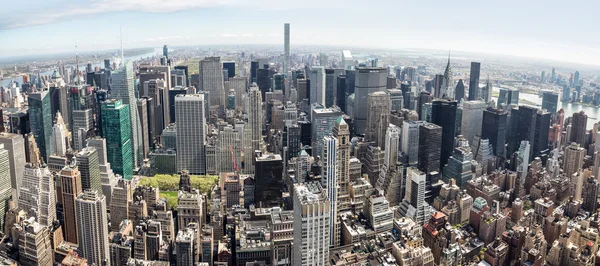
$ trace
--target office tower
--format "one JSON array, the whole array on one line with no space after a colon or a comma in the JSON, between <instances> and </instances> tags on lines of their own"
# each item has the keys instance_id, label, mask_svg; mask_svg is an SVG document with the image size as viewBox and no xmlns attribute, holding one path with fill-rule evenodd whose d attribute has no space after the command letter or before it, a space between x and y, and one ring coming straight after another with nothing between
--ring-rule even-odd
<instances>
[{"instance_id":1,"label":"office tower","mask_svg":"<svg viewBox=\"0 0 600 266\"><path fill-rule=\"evenodd\" d=\"M238 168L241 164L241 160L242 148L240 134L237 130L232 127L228 125L223 128L223 130L219 131L218 137L217 148L217 172L229 172L238 171L234 167L234 162Z\"/></svg>"},{"instance_id":2,"label":"office tower","mask_svg":"<svg viewBox=\"0 0 600 266\"><path fill-rule=\"evenodd\" d=\"M342 53L341 65L343 69L349 70L350 68L350 70L354 68L354 61L350 50L343 50Z\"/></svg>"},{"instance_id":3,"label":"office tower","mask_svg":"<svg viewBox=\"0 0 600 266\"><path fill-rule=\"evenodd\" d=\"M227 72L227 76L223 77L226 79L224 80L229 80L234 77L236 76L236 65L235 61L223 61L222 64L223 70L226 70Z\"/></svg>"},{"instance_id":4,"label":"office tower","mask_svg":"<svg viewBox=\"0 0 600 266\"><path fill-rule=\"evenodd\" d=\"M87 109L83 110L76 110L71 112L73 131L73 148L76 150L80 150L84 148L88 135L94 128L94 121L92 109Z\"/></svg>"},{"instance_id":5,"label":"office tower","mask_svg":"<svg viewBox=\"0 0 600 266\"><path fill-rule=\"evenodd\" d=\"M565 148L565 152L563 166L564 172L566 177L570 179L572 175L582 168L583 164L583 160L585 156L586 150L577 143L573 143Z\"/></svg>"},{"instance_id":6,"label":"office tower","mask_svg":"<svg viewBox=\"0 0 600 266\"><path fill-rule=\"evenodd\" d=\"M245 144L246 146L244 162L248 169L252 169L250 172L254 169L253 164L253 155L255 150L261 150L262 144L263 111L262 106L262 98L261 93L258 87L253 84L250 88L248 95L248 126L246 129L249 133L247 142L245 139Z\"/></svg>"},{"instance_id":7,"label":"office tower","mask_svg":"<svg viewBox=\"0 0 600 266\"><path fill-rule=\"evenodd\" d=\"M583 110L579 112L573 114L572 120L572 124L570 138L569 142L575 142L579 144L582 148L585 144L586 135L587 129L587 123L588 117Z\"/></svg>"},{"instance_id":8,"label":"office tower","mask_svg":"<svg viewBox=\"0 0 600 266\"><path fill-rule=\"evenodd\" d=\"M9 209L9 202L12 196L11 182L11 178L9 152L8 150L4 148L4 144L0 143L0 228L5 228L5 215Z\"/></svg>"},{"instance_id":9,"label":"office tower","mask_svg":"<svg viewBox=\"0 0 600 266\"><path fill-rule=\"evenodd\" d=\"M98 265L111 265L109 255L109 241L107 213L105 199L103 195L99 194L94 190L84 192L77 197L76 202L77 223L78 249L81 253L82 257L86 258L91 263Z\"/></svg>"},{"instance_id":10,"label":"office tower","mask_svg":"<svg viewBox=\"0 0 600 266\"><path fill-rule=\"evenodd\" d=\"M326 136L331 135L334 126L334 122L342 115L341 109L334 107L333 108L329 108L313 109L311 117L311 135L312 145L313 154L321 154L322 144L323 144L321 140Z\"/></svg>"},{"instance_id":11,"label":"office tower","mask_svg":"<svg viewBox=\"0 0 600 266\"><path fill-rule=\"evenodd\" d=\"M124 66L116 70L111 73L112 78L111 93L111 97L114 99L121 100L123 105L127 105L128 106L130 134L128 138L131 138L133 164L131 168L136 169L141 165L144 158L142 152L141 125L139 116L135 106L137 102L134 92L135 90L134 82L135 74L133 69L132 62L126 62ZM108 137L103 129L103 136L107 137L107 143L108 141ZM117 171L120 174L125 178L131 178L127 176ZM116 164L114 169L117 170Z\"/></svg>"},{"instance_id":12,"label":"office tower","mask_svg":"<svg viewBox=\"0 0 600 266\"><path fill-rule=\"evenodd\" d=\"M132 193L131 182L128 180L119 179L113 190L112 198L110 206L111 214L111 223L110 230L113 232L119 232L121 222L127 218L129 211L129 202L132 198Z\"/></svg>"},{"instance_id":13,"label":"office tower","mask_svg":"<svg viewBox=\"0 0 600 266\"><path fill-rule=\"evenodd\" d=\"M581 84L578 83L580 83L579 79L580 75L579 71L575 71L573 78L573 87L577 87Z\"/></svg>"},{"instance_id":14,"label":"office tower","mask_svg":"<svg viewBox=\"0 0 600 266\"><path fill-rule=\"evenodd\" d=\"M598 207L598 201L597 197L600 190L600 184L595 177L590 177L585 179L583 186L583 193L582 197L583 201L582 206L583 210L585 210L591 213L595 212Z\"/></svg>"},{"instance_id":15,"label":"office tower","mask_svg":"<svg viewBox=\"0 0 600 266\"><path fill-rule=\"evenodd\" d=\"M414 220L417 224L424 225L426 217L430 217L430 207L425 201L426 179L426 174L415 167L408 167L406 171L406 177L405 196L397 211L403 217L408 217Z\"/></svg>"},{"instance_id":16,"label":"office tower","mask_svg":"<svg viewBox=\"0 0 600 266\"><path fill-rule=\"evenodd\" d=\"M542 101L542 109L547 110L549 113L554 114L557 112L558 100L558 94L550 91L545 91L543 92Z\"/></svg>"},{"instance_id":17,"label":"office tower","mask_svg":"<svg viewBox=\"0 0 600 266\"><path fill-rule=\"evenodd\" d=\"M163 47L163 56L168 58L169 57L168 52L168 47L169 46L165 45Z\"/></svg>"},{"instance_id":18,"label":"office tower","mask_svg":"<svg viewBox=\"0 0 600 266\"><path fill-rule=\"evenodd\" d=\"M563 87L563 101L569 101L574 100L572 97L570 89L570 87L566 85L564 86Z\"/></svg>"},{"instance_id":19,"label":"office tower","mask_svg":"<svg viewBox=\"0 0 600 266\"><path fill-rule=\"evenodd\" d=\"M168 92L169 102L169 115L170 115L169 119L170 123L174 123L176 122L175 113L175 98L177 95L184 94L182 95L189 94L193 94L190 89L191 88L183 87L173 87L175 88L171 88Z\"/></svg>"},{"instance_id":20,"label":"office tower","mask_svg":"<svg viewBox=\"0 0 600 266\"><path fill-rule=\"evenodd\" d=\"M489 79L489 75L488 78L486 82L486 84L482 89L481 97L482 99L485 103L489 103L492 99L493 90L493 86Z\"/></svg>"},{"instance_id":21,"label":"office tower","mask_svg":"<svg viewBox=\"0 0 600 266\"><path fill-rule=\"evenodd\" d=\"M334 70L335 69L325 69L325 102L324 106L326 107L330 107L334 105L334 98L336 95L336 88L337 76Z\"/></svg>"},{"instance_id":22,"label":"office tower","mask_svg":"<svg viewBox=\"0 0 600 266\"><path fill-rule=\"evenodd\" d=\"M381 91L375 92L368 95L367 114L367 126L365 133L367 140L373 142L375 146L378 146L384 149L387 147L383 147L385 137L385 133L389 124L389 115L391 111L390 101L390 97L388 93Z\"/></svg>"},{"instance_id":23,"label":"office tower","mask_svg":"<svg viewBox=\"0 0 600 266\"><path fill-rule=\"evenodd\" d=\"M38 146L40 150L40 154L46 162L48 158L52 153L53 142L52 135L52 116L50 103L50 99L48 91L40 91L36 92L30 93L28 97L29 107L28 111L29 115L31 130Z\"/></svg>"},{"instance_id":24,"label":"office tower","mask_svg":"<svg viewBox=\"0 0 600 266\"><path fill-rule=\"evenodd\" d=\"M501 157L505 157L505 140L508 120L508 116L506 112L501 109L489 109L483 110L483 116L481 130L481 139L488 139L493 149L494 155Z\"/></svg>"},{"instance_id":25,"label":"office tower","mask_svg":"<svg viewBox=\"0 0 600 266\"><path fill-rule=\"evenodd\" d=\"M442 139L441 148L440 165L438 169L441 169L447 162L451 154L454 149L454 140L455 138L456 124L457 102L452 100L435 100L432 105L432 123L442 127Z\"/></svg>"},{"instance_id":26,"label":"office tower","mask_svg":"<svg viewBox=\"0 0 600 266\"><path fill-rule=\"evenodd\" d=\"M199 64L200 78L198 91L206 91L210 92L208 102L210 106L225 106L225 97L224 84L223 73L221 68L221 64L220 57L206 57L205 59L201 60Z\"/></svg>"},{"instance_id":27,"label":"office tower","mask_svg":"<svg viewBox=\"0 0 600 266\"><path fill-rule=\"evenodd\" d=\"M67 137L68 131L61 115L58 111L56 118L56 122L53 127L52 134L54 141L54 146L53 148L54 154L61 156L65 156L67 148Z\"/></svg>"},{"instance_id":28,"label":"office tower","mask_svg":"<svg viewBox=\"0 0 600 266\"><path fill-rule=\"evenodd\" d=\"M103 103L101 107L102 117L103 136L105 136L106 140L107 150L106 150L108 162L110 162L115 173L121 175L124 179L131 180L133 173L133 149L131 137L130 114L129 110L130 106L122 103L122 100L110 100Z\"/></svg>"},{"instance_id":29,"label":"office tower","mask_svg":"<svg viewBox=\"0 0 600 266\"><path fill-rule=\"evenodd\" d=\"M355 134L360 135L366 134L367 124L367 112L364 111L368 109L368 94L375 92L384 91L387 86L387 68L374 68L362 67L357 69L354 92L355 94L355 101L353 113L354 118Z\"/></svg>"},{"instance_id":30,"label":"office tower","mask_svg":"<svg viewBox=\"0 0 600 266\"><path fill-rule=\"evenodd\" d=\"M409 120L403 122L402 131L402 135L401 142L402 140L401 150L408 158L408 165L414 166L418 164L419 160L419 138L420 126L425 122L419 121L413 121Z\"/></svg>"},{"instance_id":31,"label":"office tower","mask_svg":"<svg viewBox=\"0 0 600 266\"><path fill-rule=\"evenodd\" d=\"M197 190L189 191L180 191L178 199L177 209L182 211L179 213L177 218L178 228L186 228L190 223L201 224L205 224L206 220L206 210L203 209L205 205L205 200L203 196Z\"/></svg>"},{"instance_id":32,"label":"office tower","mask_svg":"<svg viewBox=\"0 0 600 266\"><path fill-rule=\"evenodd\" d=\"M452 70L450 64L450 57L449 55L447 64L444 72L443 79L442 89L442 93L441 95L445 98L454 99L454 90L453 92L454 86Z\"/></svg>"},{"instance_id":33,"label":"office tower","mask_svg":"<svg viewBox=\"0 0 600 266\"><path fill-rule=\"evenodd\" d=\"M325 136L323 140L324 145L323 146L321 157L323 161L322 175L323 177L321 181L322 186L326 191L330 204L329 208L330 212L329 224L330 232L330 246L339 246L340 237L337 219L338 207L337 209L338 201L337 197L338 195L338 172L337 145L337 138L330 136Z\"/></svg>"},{"instance_id":34,"label":"office tower","mask_svg":"<svg viewBox=\"0 0 600 266\"><path fill-rule=\"evenodd\" d=\"M266 99L265 94L266 96L266 93L271 91L271 88L272 84L271 79L275 73L274 69L270 68L259 68L256 72L256 83L261 91L261 95L263 99Z\"/></svg>"},{"instance_id":35,"label":"office tower","mask_svg":"<svg viewBox=\"0 0 600 266\"><path fill-rule=\"evenodd\" d=\"M110 164L107 159L107 149L106 140L103 138L96 137L88 140L88 147L92 147L95 148L98 154L98 162L100 170L100 178L102 186L102 194L106 196L106 202L107 206L110 206L112 195L113 189L116 184L117 180L112 169Z\"/></svg>"},{"instance_id":36,"label":"office tower","mask_svg":"<svg viewBox=\"0 0 600 266\"><path fill-rule=\"evenodd\" d=\"M255 189L255 201L258 206L279 206L281 202L283 181L282 177L283 175L283 161L281 155L277 154L264 154L261 151L255 152L254 164L255 168L255 177L256 187L262 189Z\"/></svg>"},{"instance_id":37,"label":"office tower","mask_svg":"<svg viewBox=\"0 0 600 266\"><path fill-rule=\"evenodd\" d=\"M284 27L284 56L283 73L287 75L289 71L290 65L290 24L285 22Z\"/></svg>"},{"instance_id":38,"label":"office tower","mask_svg":"<svg viewBox=\"0 0 600 266\"><path fill-rule=\"evenodd\" d=\"M480 70L481 64L478 62L471 62L470 73L469 89L469 93L468 100L471 101L475 100L479 100L479 88L480 74Z\"/></svg>"},{"instance_id":39,"label":"office tower","mask_svg":"<svg viewBox=\"0 0 600 266\"><path fill-rule=\"evenodd\" d=\"M513 153L517 150L519 144L523 139L528 141L532 147L529 160L530 162L534 156L539 156L540 153L548 149L548 134L550 123L550 113L538 109L534 107L524 106L520 106L517 108L513 108L510 113L510 129L508 135L508 139L507 154L511 155Z\"/></svg>"},{"instance_id":40,"label":"office tower","mask_svg":"<svg viewBox=\"0 0 600 266\"><path fill-rule=\"evenodd\" d=\"M317 103L322 104L320 105L326 106L326 101L325 103L326 95L326 79L325 68L322 66L315 66L311 68L309 75L310 83L310 104Z\"/></svg>"},{"instance_id":41,"label":"office tower","mask_svg":"<svg viewBox=\"0 0 600 266\"><path fill-rule=\"evenodd\" d=\"M443 85L444 80L444 76L440 74L436 74L433 80L431 80L431 84L432 86L431 91L428 91L436 98L444 98Z\"/></svg>"},{"instance_id":42,"label":"office tower","mask_svg":"<svg viewBox=\"0 0 600 266\"><path fill-rule=\"evenodd\" d=\"M519 95L520 91L516 89L509 89L507 92L507 104L510 105L518 105Z\"/></svg>"},{"instance_id":43,"label":"office tower","mask_svg":"<svg viewBox=\"0 0 600 266\"><path fill-rule=\"evenodd\" d=\"M198 260L197 244L197 236L195 230L191 228L182 227L178 232L177 236L175 240L176 266L191 266L195 265Z\"/></svg>"},{"instance_id":44,"label":"office tower","mask_svg":"<svg viewBox=\"0 0 600 266\"><path fill-rule=\"evenodd\" d=\"M236 110L241 110L243 106L243 96L246 92L248 85L247 77L231 77L229 80L229 85L230 89L233 89L235 93L235 102Z\"/></svg>"},{"instance_id":45,"label":"office tower","mask_svg":"<svg viewBox=\"0 0 600 266\"><path fill-rule=\"evenodd\" d=\"M76 199L82 192L81 175L77 167L65 166L60 172L60 185L62 196L62 202L64 220L62 226L65 237L65 241L76 244L78 243L77 233L76 210Z\"/></svg>"},{"instance_id":46,"label":"office tower","mask_svg":"<svg viewBox=\"0 0 600 266\"><path fill-rule=\"evenodd\" d=\"M293 243L294 261L293 265L316 265L324 266L329 264L330 226L330 202L325 191L321 187L319 182L309 182L308 183L294 184L294 204Z\"/></svg>"},{"instance_id":47,"label":"office tower","mask_svg":"<svg viewBox=\"0 0 600 266\"><path fill-rule=\"evenodd\" d=\"M350 137L349 126L343 118L342 116L339 116L334 124L332 134L337 140L337 179L338 193L337 197L338 211L342 211L347 210L350 206L349 197L348 192L349 194L350 174L349 170L350 154L351 153L350 146Z\"/></svg>"},{"instance_id":48,"label":"office tower","mask_svg":"<svg viewBox=\"0 0 600 266\"><path fill-rule=\"evenodd\" d=\"M443 130L440 126L430 123L424 123L419 126L418 141L418 168L425 173L429 173L435 171L440 173L440 162L442 146L442 140Z\"/></svg>"},{"instance_id":49,"label":"office tower","mask_svg":"<svg viewBox=\"0 0 600 266\"><path fill-rule=\"evenodd\" d=\"M474 159L470 147L456 147L452 155L449 159L448 163L443 169L443 176L444 182L449 183L451 179L456 180L457 185L462 189L467 189L467 182L472 179L473 174L471 170L472 163L470 162Z\"/></svg>"},{"instance_id":50,"label":"office tower","mask_svg":"<svg viewBox=\"0 0 600 266\"><path fill-rule=\"evenodd\" d=\"M416 110L421 120L425 120L427 116L423 110L427 103L431 103L432 102L434 98L429 92L423 91L418 95L417 101L418 101Z\"/></svg>"},{"instance_id":51,"label":"office tower","mask_svg":"<svg viewBox=\"0 0 600 266\"><path fill-rule=\"evenodd\" d=\"M149 137L149 130L148 115L147 100L145 99L138 99L136 105L136 110L140 119L141 136L142 144L142 153L144 157L145 158L150 151L149 142L150 142Z\"/></svg>"},{"instance_id":52,"label":"office tower","mask_svg":"<svg viewBox=\"0 0 600 266\"><path fill-rule=\"evenodd\" d=\"M389 169L395 169L397 164L398 158L398 153L400 150L400 127L390 124L386 131L385 138L385 146L386 148L384 158L384 165Z\"/></svg>"},{"instance_id":53,"label":"office tower","mask_svg":"<svg viewBox=\"0 0 600 266\"><path fill-rule=\"evenodd\" d=\"M101 180L99 163L98 152L94 147L87 147L82 150L76 154L76 158L78 169L81 175L81 185L83 191L92 190L96 191L100 196L103 193Z\"/></svg>"},{"instance_id":54,"label":"office tower","mask_svg":"<svg viewBox=\"0 0 600 266\"><path fill-rule=\"evenodd\" d=\"M178 126L176 135L177 153L177 171L187 170L192 174L206 174L205 144L206 138L206 133L205 129L206 121L204 105L206 100L203 94L193 94L191 95L179 95L175 97L175 113Z\"/></svg>"},{"instance_id":55,"label":"office tower","mask_svg":"<svg viewBox=\"0 0 600 266\"><path fill-rule=\"evenodd\" d=\"M486 106L485 102L477 100L478 101L467 101L463 103L462 117L461 126L461 134L469 143L473 142L475 136L480 136L482 128L481 127L483 116L483 111L485 110Z\"/></svg>"},{"instance_id":56,"label":"office tower","mask_svg":"<svg viewBox=\"0 0 600 266\"><path fill-rule=\"evenodd\" d=\"M17 246L14 248L18 248L19 252L19 265L53 266L53 251L51 241L51 234L50 230L51 228L37 222L32 219L28 219L21 222L20 225L14 227L13 232L15 237L13 240Z\"/></svg>"},{"instance_id":57,"label":"office tower","mask_svg":"<svg viewBox=\"0 0 600 266\"><path fill-rule=\"evenodd\" d=\"M56 120L57 113L61 113L65 121L65 125L69 128L70 117L69 110L68 87L63 87L51 86L49 90L50 96L50 101L52 116L52 121Z\"/></svg>"},{"instance_id":58,"label":"office tower","mask_svg":"<svg viewBox=\"0 0 600 266\"><path fill-rule=\"evenodd\" d=\"M459 80L456 86L455 91L454 99L459 102L465 98L464 92L465 94L465 89L464 84L462 79L459 79Z\"/></svg>"},{"instance_id":59,"label":"office tower","mask_svg":"<svg viewBox=\"0 0 600 266\"><path fill-rule=\"evenodd\" d=\"M25 145L23 136L19 134L8 133L4 132L0 132L0 143L4 145L4 149L8 150L9 154L9 165L10 171L11 193L15 203L18 207L18 200L20 193L20 189L22 184L23 176L23 171L25 167L26 160L25 151Z\"/></svg>"},{"instance_id":60,"label":"office tower","mask_svg":"<svg viewBox=\"0 0 600 266\"><path fill-rule=\"evenodd\" d=\"M519 148L516 152L516 165L515 169L518 175L523 181L526 176L528 171L529 159L531 152L531 147L529 141L524 140L520 142L520 144Z\"/></svg>"},{"instance_id":61,"label":"office tower","mask_svg":"<svg viewBox=\"0 0 600 266\"><path fill-rule=\"evenodd\" d=\"M37 163L32 163L25 166L23 180L20 192L19 203L19 207L26 211L28 215L36 218L36 221L45 226L51 226L54 221L56 221L56 191L54 187L54 182L53 177L48 168Z\"/></svg>"}]
</instances>

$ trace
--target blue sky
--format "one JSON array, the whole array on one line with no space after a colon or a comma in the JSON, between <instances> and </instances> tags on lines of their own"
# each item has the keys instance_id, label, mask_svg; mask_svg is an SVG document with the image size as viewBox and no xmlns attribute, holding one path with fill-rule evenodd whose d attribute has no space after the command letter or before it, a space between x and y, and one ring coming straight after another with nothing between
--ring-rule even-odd
<instances>
[{"instance_id":1,"label":"blue sky","mask_svg":"<svg viewBox=\"0 0 600 266\"><path fill-rule=\"evenodd\" d=\"M291 44L302 44L373 47L380 48L416 48L465 51L517 55L587 64L600 65L600 36L595 12L600 9L600 1L514 0L495 1L481 0L396 0L362 1L348 0L304 0L300 1L248 0L39 0L7 1L0 4L0 57L7 56L69 52L77 45L81 51L92 50L117 49L119 45L119 26L122 26L126 48L168 45L225 44L278 44L283 42L283 22L291 23Z\"/></svg>"}]
</instances>

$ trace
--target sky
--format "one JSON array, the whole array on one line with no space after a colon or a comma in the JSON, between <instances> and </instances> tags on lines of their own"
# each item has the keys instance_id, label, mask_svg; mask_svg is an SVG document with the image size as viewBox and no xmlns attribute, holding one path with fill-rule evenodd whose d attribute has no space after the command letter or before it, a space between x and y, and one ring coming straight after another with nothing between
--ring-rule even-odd
<instances>
[{"instance_id":1,"label":"sky","mask_svg":"<svg viewBox=\"0 0 600 266\"><path fill-rule=\"evenodd\" d=\"M291 46L293 52L294 45L324 45L331 46L400 49L406 48L448 50L511 55L594 65L600 65L600 35L596 16L600 6L600 1L516 0L410 0L379 0L375 1L355 0L305 0L299 1L277 0L24 0L18 1L0 0L0 57L61 53L74 51L76 45L79 51L91 51L118 49L120 45L119 28L122 28L125 48L192 45L243 44L281 44L283 50L283 23L291 23Z\"/></svg>"}]
</instances>

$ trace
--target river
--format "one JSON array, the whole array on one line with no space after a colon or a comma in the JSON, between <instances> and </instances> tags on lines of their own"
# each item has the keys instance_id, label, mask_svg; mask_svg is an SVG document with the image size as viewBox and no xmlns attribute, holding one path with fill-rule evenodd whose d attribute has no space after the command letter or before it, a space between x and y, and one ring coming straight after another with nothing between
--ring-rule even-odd
<instances>
[{"instance_id":1,"label":"river","mask_svg":"<svg viewBox=\"0 0 600 266\"><path fill-rule=\"evenodd\" d=\"M162 47L160 48L155 48L154 51L143 54L132 56L126 56L124 60L129 61L131 60L136 61L141 59L145 59L159 54L162 54ZM7 78L1 81L0 82L0 86L8 87L8 86L13 80L21 84L23 80L21 76L18 77L8 78ZM92 64L92 68L95 68L97 66L103 68L104 66L103 60ZM50 75L52 74L54 70L49 70L44 72L40 72L40 75ZM87 63L83 64L83 62L80 66L80 69L85 69ZM111 59L111 63L113 61L112 57Z\"/></svg>"}]
</instances>

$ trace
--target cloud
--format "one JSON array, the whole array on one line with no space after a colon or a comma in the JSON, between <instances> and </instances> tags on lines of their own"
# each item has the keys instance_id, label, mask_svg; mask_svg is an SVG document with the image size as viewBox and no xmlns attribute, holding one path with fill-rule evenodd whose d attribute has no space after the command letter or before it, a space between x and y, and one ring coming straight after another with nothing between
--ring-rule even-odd
<instances>
[{"instance_id":1,"label":"cloud","mask_svg":"<svg viewBox=\"0 0 600 266\"><path fill-rule=\"evenodd\" d=\"M235 37L236 37L236 34L225 33L220 36L222 37L228 38Z\"/></svg>"}]
</instances>

